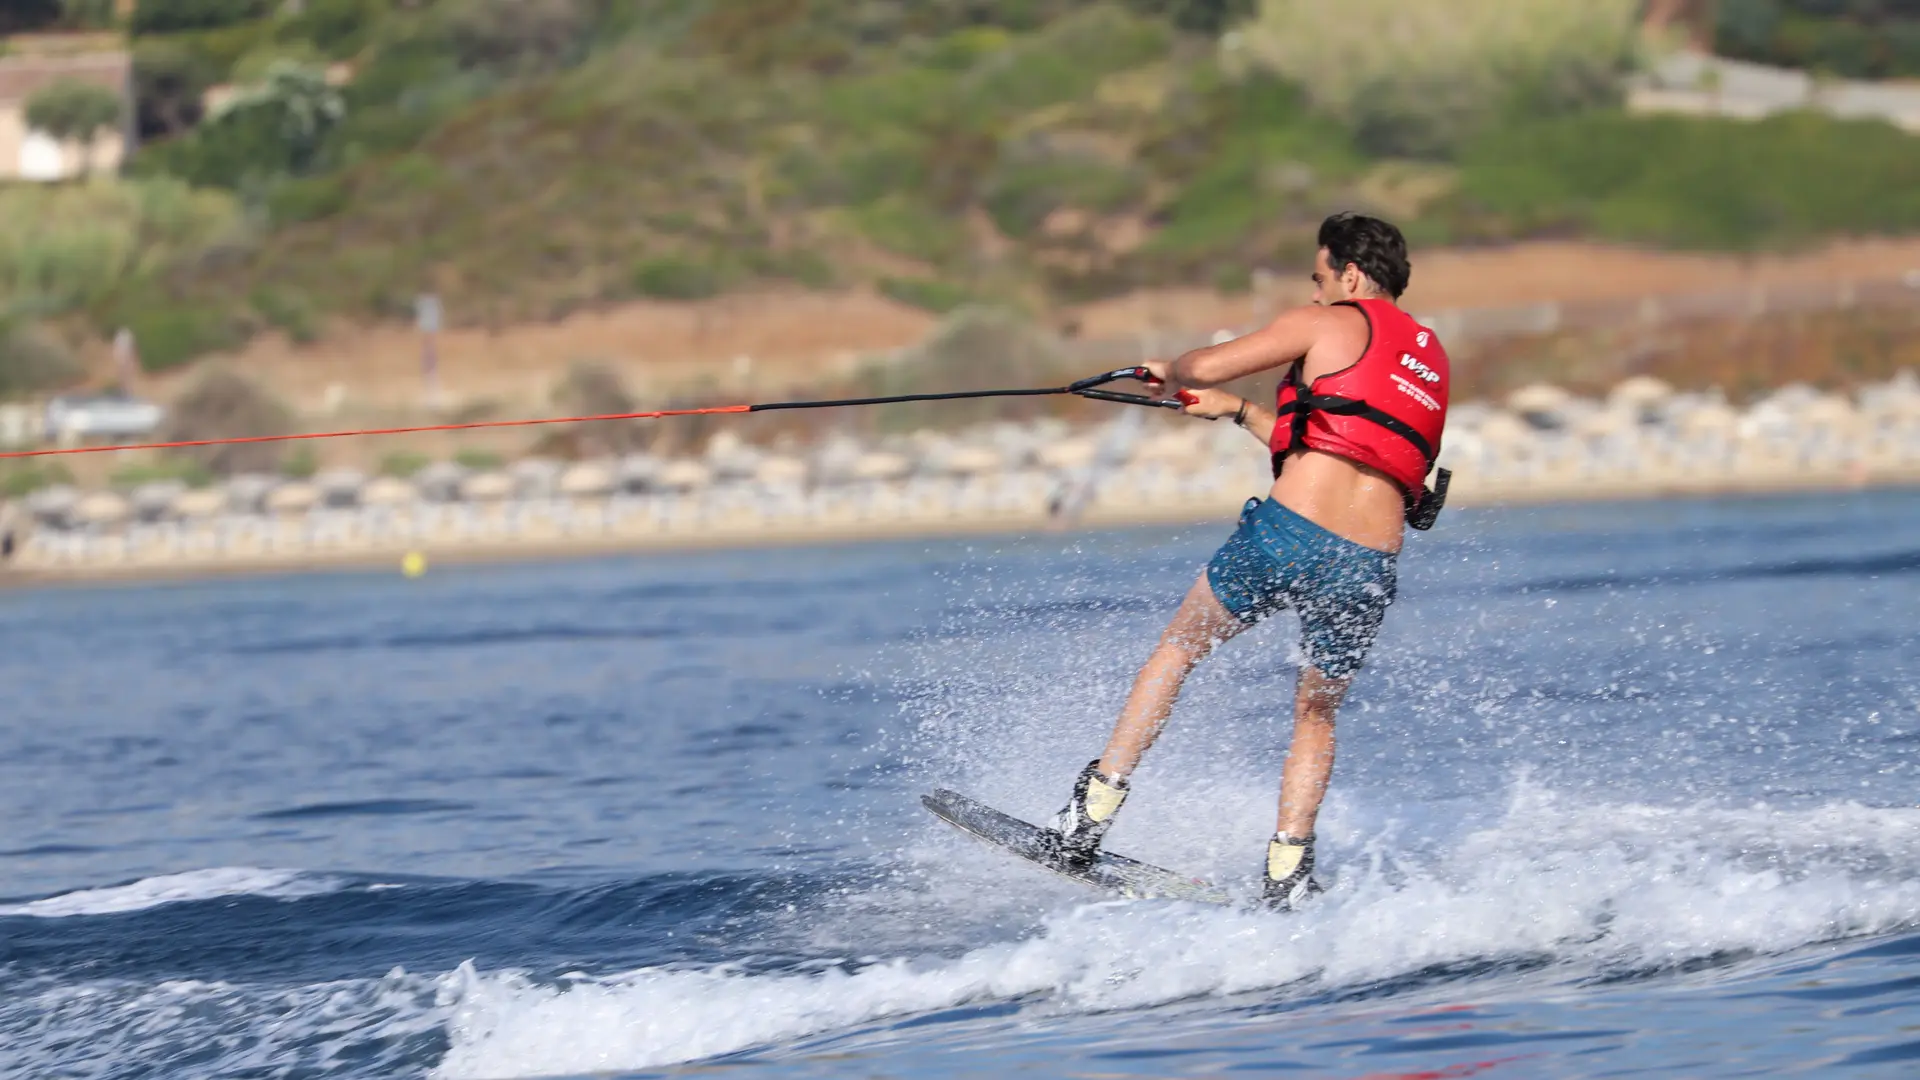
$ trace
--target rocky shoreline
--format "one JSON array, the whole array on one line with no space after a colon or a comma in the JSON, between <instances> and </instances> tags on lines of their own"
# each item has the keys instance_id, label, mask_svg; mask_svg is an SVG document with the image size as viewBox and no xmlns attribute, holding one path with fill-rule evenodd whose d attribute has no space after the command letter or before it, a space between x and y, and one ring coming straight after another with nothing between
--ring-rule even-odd
<instances>
[{"instance_id":1,"label":"rocky shoreline","mask_svg":"<svg viewBox=\"0 0 1920 1080\"><path fill-rule=\"evenodd\" d=\"M1076 429L1056 420L988 424L956 433L922 432L865 442L842 434L815 446L756 447L722 434L698 456L663 458L648 454L578 462L526 459L504 467L472 469L438 462L405 479L330 472L306 480L244 475L202 489L167 480L122 492L45 488L8 507L16 542L3 574L12 581L179 576L331 566L396 564L408 552L429 560L546 558L610 552L833 542L1230 519L1242 500L1267 489L1267 466L1259 447L1233 426L1123 410L1103 425ZM1528 387L1502 403L1457 406L1441 462L1454 470L1454 505L1920 485L1920 382L1909 373L1846 397L1790 386L1740 409L1713 395L1679 394L1651 379L1629 379L1600 400L1582 399L1548 386Z\"/></svg>"}]
</instances>

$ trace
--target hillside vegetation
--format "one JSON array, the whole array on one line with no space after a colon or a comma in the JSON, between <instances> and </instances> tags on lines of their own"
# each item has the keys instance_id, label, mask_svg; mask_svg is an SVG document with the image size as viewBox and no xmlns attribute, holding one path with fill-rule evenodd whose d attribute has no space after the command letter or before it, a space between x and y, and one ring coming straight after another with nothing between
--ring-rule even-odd
<instances>
[{"instance_id":1,"label":"hillside vegetation","mask_svg":"<svg viewBox=\"0 0 1920 1080\"><path fill-rule=\"evenodd\" d=\"M1332 209L1365 208L1399 219L1421 244L1577 234L1658 244L1744 249L1920 227L1920 142L1886 125L1797 116L1759 123L1626 116L1618 107L1619 76L1632 64L1633 0L1422 0L1419 35L1379 35L1371 24L1407 17L1407 4L1365 0L1334 6L1283 0L308 0L298 8L262 0L142 0L132 20L145 147L130 168L139 185L191 185L232 206L229 225L170 232L160 256L116 260L106 288L43 304L84 313L98 328L133 327L148 366L166 367L272 326L302 338L324 333L329 319L406 318L417 293L436 291L457 324L536 320L631 297L692 298L777 281L809 288L868 286L936 311L981 299L1028 310L1174 282L1239 289L1256 265L1285 265L1309 251L1317 221ZM222 109L202 114L200 91L222 81L242 88Z\"/></svg>"},{"instance_id":2,"label":"hillside vegetation","mask_svg":"<svg viewBox=\"0 0 1920 1080\"><path fill-rule=\"evenodd\" d=\"M1920 78L1920 3L1915 0L1719 0L1715 13L1714 49L1725 55L1777 65L1804 68L1847 78Z\"/></svg>"}]
</instances>

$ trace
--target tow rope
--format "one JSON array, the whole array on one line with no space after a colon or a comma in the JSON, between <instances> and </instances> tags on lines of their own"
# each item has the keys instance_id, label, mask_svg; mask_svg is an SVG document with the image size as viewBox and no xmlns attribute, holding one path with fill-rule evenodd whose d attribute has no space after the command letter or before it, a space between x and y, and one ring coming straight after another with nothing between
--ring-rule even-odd
<instances>
[{"instance_id":1,"label":"tow rope","mask_svg":"<svg viewBox=\"0 0 1920 1080\"><path fill-rule=\"evenodd\" d=\"M879 405L914 402L1069 395L1110 402L1180 410L1185 407L1181 401L1099 389L1104 385L1123 380L1153 381L1145 367L1129 367L1106 372L1060 387L958 391L825 400L788 401L577 416L498 420L271 435L43 449L0 453L0 460L144 450L159 450L214 446L333 439L355 437L583 423Z\"/></svg>"}]
</instances>

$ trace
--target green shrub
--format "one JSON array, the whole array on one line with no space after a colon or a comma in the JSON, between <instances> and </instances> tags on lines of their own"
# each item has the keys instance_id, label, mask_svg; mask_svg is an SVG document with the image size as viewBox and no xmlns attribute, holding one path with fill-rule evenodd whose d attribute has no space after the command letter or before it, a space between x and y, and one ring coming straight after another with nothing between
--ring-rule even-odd
<instances>
[{"instance_id":1,"label":"green shrub","mask_svg":"<svg viewBox=\"0 0 1920 1080\"><path fill-rule=\"evenodd\" d=\"M294 430L292 412L257 383L221 366L200 373L188 390L170 406L158 440L166 442L260 437L288 434ZM277 443L239 443L187 448L179 451L180 458L197 463L217 476L241 472L275 472L286 447Z\"/></svg>"},{"instance_id":2,"label":"green shrub","mask_svg":"<svg viewBox=\"0 0 1920 1080\"><path fill-rule=\"evenodd\" d=\"M1012 39L1005 27L988 25L966 27L940 37L919 58L922 64L936 71L963 71L1009 47Z\"/></svg>"},{"instance_id":3,"label":"green shrub","mask_svg":"<svg viewBox=\"0 0 1920 1080\"><path fill-rule=\"evenodd\" d=\"M1300 225L1317 225L1330 189L1351 178L1363 161L1339 136L1306 117L1286 126L1231 135L1215 148L1202 167L1162 209L1163 227L1145 244L1148 254L1171 257L1174 265L1195 269L1205 257L1246 253L1249 242L1258 243L1271 224L1293 218Z\"/></svg>"},{"instance_id":4,"label":"green shrub","mask_svg":"<svg viewBox=\"0 0 1920 1080\"><path fill-rule=\"evenodd\" d=\"M327 56L337 59L351 58L367 45L380 19L388 10L388 0L305 0L300 13L282 21L276 31L277 38L283 41L307 42Z\"/></svg>"},{"instance_id":5,"label":"green shrub","mask_svg":"<svg viewBox=\"0 0 1920 1080\"><path fill-rule=\"evenodd\" d=\"M637 400L618 371L604 362L588 360L574 360L553 390L551 396L556 405L571 415L609 415L633 412L637 407Z\"/></svg>"},{"instance_id":6,"label":"green shrub","mask_svg":"<svg viewBox=\"0 0 1920 1080\"><path fill-rule=\"evenodd\" d=\"M1521 232L1580 227L1610 238L1697 247L1745 249L1806 241L1827 233L1920 232L1920 140L1881 122L1835 120L1816 114L1780 116L1757 122L1665 116L1644 118L1603 112L1564 121L1517 126L1484 136L1464 157L1460 196L1510 220Z\"/></svg>"},{"instance_id":7,"label":"green shrub","mask_svg":"<svg viewBox=\"0 0 1920 1080\"><path fill-rule=\"evenodd\" d=\"M1920 9L1910 4L1842 4L1827 0L1719 0L1714 48L1722 55L1782 66L1811 69L1844 77L1872 79L1920 76Z\"/></svg>"},{"instance_id":8,"label":"green shrub","mask_svg":"<svg viewBox=\"0 0 1920 1080\"><path fill-rule=\"evenodd\" d=\"M1920 77L1920 18L1895 22L1884 29L1884 40L1887 52L1886 73L1889 77L1911 78Z\"/></svg>"},{"instance_id":9,"label":"green shrub","mask_svg":"<svg viewBox=\"0 0 1920 1080\"><path fill-rule=\"evenodd\" d=\"M1087 98L1105 77L1165 56L1173 43L1165 23L1139 17L1111 4L1095 4L1050 23L1039 33L1016 40L1008 49L984 55L966 75L959 92L967 110L1005 116Z\"/></svg>"},{"instance_id":10,"label":"green shrub","mask_svg":"<svg viewBox=\"0 0 1920 1080\"><path fill-rule=\"evenodd\" d=\"M22 498L46 487L74 482L73 476L65 466L57 462L38 463L29 462L14 464L0 475L0 494L10 498Z\"/></svg>"},{"instance_id":11,"label":"green shrub","mask_svg":"<svg viewBox=\"0 0 1920 1080\"><path fill-rule=\"evenodd\" d=\"M1220 263L1213 272L1211 284L1216 291L1231 295L1238 295L1250 292L1252 285L1252 271L1245 263L1237 261Z\"/></svg>"},{"instance_id":12,"label":"green shrub","mask_svg":"<svg viewBox=\"0 0 1920 1080\"><path fill-rule=\"evenodd\" d=\"M351 166L365 160L411 150L464 102L454 101L419 106L403 110L379 105L350 112L327 137L326 159L333 165Z\"/></svg>"},{"instance_id":13,"label":"green shrub","mask_svg":"<svg viewBox=\"0 0 1920 1080\"><path fill-rule=\"evenodd\" d=\"M143 139L179 134L189 129L203 118L203 95L220 77L214 63L203 53L175 40L161 39L141 39L135 43L132 54L132 68L138 129Z\"/></svg>"},{"instance_id":14,"label":"green shrub","mask_svg":"<svg viewBox=\"0 0 1920 1080\"><path fill-rule=\"evenodd\" d=\"M61 0L64 27L74 29L113 29L117 22L117 0Z\"/></svg>"},{"instance_id":15,"label":"green shrub","mask_svg":"<svg viewBox=\"0 0 1920 1080\"><path fill-rule=\"evenodd\" d=\"M323 71L329 58L308 42L275 37L264 41L237 59L229 73L229 81L240 86L254 86L268 78L277 66L291 65L319 72Z\"/></svg>"},{"instance_id":16,"label":"green shrub","mask_svg":"<svg viewBox=\"0 0 1920 1080\"><path fill-rule=\"evenodd\" d=\"M348 105L349 123L368 110L393 106L403 98L416 97L460 73L457 60L444 45L431 39L417 36L400 36L373 47L369 56L358 67L354 80L343 89Z\"/></svg>"},{"instance_id":17,"label":"green shrub","mask_svg":"<svg viewBox=\"0 0 1920 1080\"><path fill-rule=\"evenodd\" d=\"M388 165L382 182L402 192L417 192L430 191L444 184L447 178L443 169L432 157L423 153L415 152L400 156Z\"/></svg>"},{"instance_id":18,"label":"green shrub","mask_svg":"<svg viewBox=\"0 0 1920 1080\"><path fill-rule=\"evenodd\" d=\"M321 145L345 114L344 100L318 70L276 60L269 68L266 80L242 92L229 105L188 134L151 147L137 158L137 172L174 175L195 185L236 189L305 173L317 165Z\"/></svg>"},{"instance_id":19,"label":"green shrub","mask_svg":"<svg viewBox=\"0 0 1920 1080\"><path fill-rule=\"evenodd\" d=\"M1543 115L1575 110L1611 99L1632 53L1637 0L1423 0L1347 0L1339 5L1312 0L1262 0L1258 17L1237 35L1243 56L1304 88L1314 106L1353 129L1361 146L1391 156L1445 157L1513 112Z\"/></svg>"},{"instance_id":20,"label":"green shrub","mask_svg":"<svg viewBox=\"0 0 1920 1080\"><path fill-rule=\"evenodd\" d=\"M515 74L557 68L577 59L585 47L596 18L592 0L444 0L434 8L435 30L463 68L486 68Z\"/></svg>"},{"instance_id":21,"label":"green shrub","mask_svg":"<svg viewBox=\"0 0 1920 1080\"><path fill-rule=\"evenodd\" d=\"M947 264L959 258L969 248L964 223L953 215L939 212L907 194L900 194L854 208L851 212L852 222L866 238L887 251L937 265Z\"/></svg>"},{"instance_id":22,"label":"green shrub","mask_svg":"<svg viewBox=\"0 0 1920 1080\"><path fill-rule=\"evenodd\" d=\"M59 338L40 326L22 319L0 320L0 400L31 395L63 388L79 381L85 376L85 370L71 351Z\"/></svg>"},{"instance_id":23,"label":"green shrub","mask_svg":"<svg viewBox=\"0 0 1920 1080\"><path fill-rule=\"evenodd\" d=\"M1001 232L1019 240L1031 237L1053 211L1070 206L1102 213L1112 213L1134 203L1144 192L1144 178L1136 172L1084 157L1045 156L1004 162L988 180L983 202Z\"/></svg>"},{"instance_id":24,"label":"green shrub","mask_svg":"<svg viewBox=\"0 0 1920 1080\"><path fill-rule=\"evenodd\" d=\"M122 113L122 99L120 94L101 86L70 78L61 78L33 93L27 100L25 114L28 125L64 141L77 141L83 146L84 171L91 172L93 147L101 132L119 127Z\"/></svg>"},{"instance_id":25,"label":"green shrub","mask_svg":"<svg viewBox=\"0 0 1920 1080\"><path fill-rule=\"evenodd\" d=\"M243 235L238 206L232 198L219 193L195 191L177 180L161 179L110 184L72 185L17 185L0 188L0 307L58 313L95 305L134 282L177 262L194 260L211 250L239 242Z\"/></svg>"},{"instance_id":26,"label":"green shrub","mask_svg":"<svg viewBox=\"0 0 1920 1080\"><path fill-rule=\"evenodd\" d=\"M317 340L319 331L318 318L308 300L297 292L267 286L258 286L251 292L249 299L252 308L270 325L282 331L294 342L305 344Z\"/></svg>"},{"instance_id":27,"label":"green shrub","mask_svg":"<svg viewBox=\"0 0 1920 1080\"><path fill-rule=\"evenodd\" d=\"M798 248L785 251L764 251L752 253L749 258L750 268L756 273L768 277L788 279L809 289L822 290L832 288L839 280L833 263L817 251L810 248Z\"/></svg>"},{"instance_id":28,"label":"green shrub","mask_svg":"<svg viewBox=\"0 0 1920 1080\"><path fill-rule=\"evenodd\" d=\"M456 463L467 469L475 471L489 471L499 469L503 463L502 455L494 451L479 448L467 447L457 451L454 459Z\"/></svg>"},{"instance_id":29,"label":"green shrub","mask_svg":"<svg viewBox=\"0 0 1920 1080\"><path fill-rule=\"evenodd\" d=\"M575 360L551 394L555 406L570 415L595 416L626 414L639 410L639 402L618 370L603 362L588 360ZM590 446L601 452L618 454L644 449L658 433L656 426L642 422L610 422L579 426L574 430L556 434L557 439L569 442L576 450Z\"/></svg>"},{"instance_id":30,"label":"green shrub","mask_svg":"<svg viewBox=\"0 0 1920 1080\"><path fill-rule=\"evenodd\" d=\"M309 445L302 443L285 452L279 463L279 472L290 479L307 480L316 475L319 469L319 460L316 451Z\"/></svg>"},{"instance_id":31,"label":"green shrub","mask_svg":"<svg viewBox=\"0 0 1920 1080\"><path fill-rule=\"evenodd\" d=\"M351 202L351 190L343 178L335 173L316 176L286 179L272 186L266 195L266 207L270 217L277 226L327 218L345 209Z\"/></svg>"},{"instance_id":32,"label":"green shrub","mask_svg":"<svg viewBox=\"0 0 1920 1080\"><path fill-rule=\"evenodd\" d=\"M176 41L192 51L215 72L218 82L230 81L234 70L241 59L270 42L273 36L273 23L266 20L257 20L194 33L173 35L163 40ZM155 39L136 39L143 41Z\"/></svg>"},{"instance_id":33,"label":"green shrub","mask_svg":"<svg viewBox=\"0 0 1920 1080\"><path fill-rule=\"evenodd\" d=\"M1169 18L1182 29L1208 34L1219 34L1230 26L1250 16L1258 6L1255 0L1131 0L1131 6L1139 10Z\"/></svg>"},{"instance_id":34,"label":"green shrub","mask_svg":"<svg viewBox=\"0 0 1920 1080\"><path fill-rule=\"evenodd\" d=\"M134 175L178 178L197 187L215 187L236 191L248 180L263 181L292 171L290 147L280 133L278 118L269 109L240 107L230 110L183 135L143 148L134 160Z\"/></svg>"},{"instance_id":35,"label":"green shrub","mask_svg":"<svg viewBox=\"0 0 1920 1080\"><path fill-rule=\"evenodd\" d=\"M260 18L272 10L275 0L139 0L134 9L130 26L135 34L157 34L218 28Z\"/></svg>"},{"instance_id":36,"label":"green shrub","mask_svg":"<svg viewBox=\"0 0 1920 1080\"><path fill-rule=\"evenodd\" d=\"M1207 63L1179 72L1143 138L1140 157L1158 174L1176 180L1191 179L1225 152L1237 150L1247 139L1261 139L1274 148L1284 139L1287 156L1321 163L1330 157L1344 162L1357 157L1348 130L1314 113L1300 89L1259 69L1234 75L1217 64Z\"/></svg>"},{"instance_id":37,"label":"green shrub","mask_svg":"<svg viewBox=\"0 0 1920 1080\"><path fill-rule=\"evenodd\" d=\"M136 342L142 369L156 373L177 368L203 356L238 344L242 337L239 326L223 311L159 295L149 295L114 307L108 321L131 330Z\"/></svg>"},{"instance_id":38,"label":"green shrub","mask_svg":"<svg viewBox=\"0 0 1920 1080\"><path fill-rule=\"evenodd\" d=\"M821 119L847 134L863 137L898 134L903 129L912 130L930 124L949 110L962 80L955 72L907 65L891 65L872 73L835 80L822 87L816 108Z\"/></svg>"},{"instance_id":39,"label":"green shrub","mask_svg":"<svg viewBox=\"0 0 1920 1080\"><path fill-rule=\"evenodd\" d=\"M61 20L65 12L62 0L13 0L0 10L0 34L11 34L26 31L44 30Z\"/></svg>"},{"instance_id":40,"label":"green shrub","mask_svg":"<svg viewBox=\"0 0 1920 1080\"><path fill-rule=\"evenodd\" d=\"M1259 179L1262 155L1249 144L1226 151L1204 171L1179 191L1163 212L1163 227L1150 238L1146 249L1151 252L1195 256L1232 249L1271 215L1273 208L1263 196Z\"/></svg>"},{"instance_id":41,"label":"green shrub","mask_svg":"<svg viewBox=\"0 0 1920 1080\"><path fill-rule=\"evenodd\" d=\"M1015 38L987 29L965 30L934 48L937 67L888 62L872 72L828 83L815 106L837 140L837 168L824 186L845 202L862 204L905 193L939 208L957 208L973 200L999 160L1002 133L1015 119L1047 106L1086 99L1105 77L1164 56L1173 40L1164 23L1140 18L1110 4L1096 4L1056 20L1038 33Z\"/></svg>"},{"instance_id":42,"label":"green shrub","mask_svg":"<svg viewBox=\"0 0 1920 1080\"><path fill-rule=\"evenodd\" d=\"M730 66L750 75L764 75L776 68L797 68L823 72L843 69L850 60L852 43L834 30L821 11L808 10L815 5L793 0L732 0L728 3L710 5L689 26L690 45L723 58Z\"/></svg>"},{"instance_id":43,"label":"green shrub","mask_svg":"<svg viewBox=\"0 0 1920 1080\"><path fill-rule=\"evenodd\" d=\"M383 456L378 467L380 475L408 480L431 463L431 458L417 451L400 450L391 452Z\"/></svg>"},{"instance_id":44,"label":"green shrub","mask_svg":"<svg viewBox=\"0 0 1920 1080\"><path fill-rule=\"evenodd\" d=\"M806 152L789 155L794 186L813 203L864 205L919 189L926 183L928 142L917 130L884 132L850 138L846 147L830 157Z\"/></svg>"},{"instance_id":45,"label":"green shrub","mask_svg":"<svg viewBox=\"0 0 1920 1080\"><path fill-rule=\"evenodd\" d=\"M1345 200L1349 184L1364 172L1369 160L1354 146L1351 133L1336 122L1310 109L1301 90L1257 70L1236 76L1209 63L1181 74L1142 145L1141 160L1173 189L1158 208L1159 229L1147 241L1136 261L1152 269L1156 280L1204 280L1219 259L1273 258L1275 231L1310 232L1327 209Z\"/></svg>"},{"instance_id":46,"label":"green shrub","mask_svg":"<svg viewBox=\"0 0 1920 1080\"><path fill-rule=\"evenodd\" d=\"M946 313L957 309L973 301L974 297L966 288L934 279L886 277L879 282L879 289L885 295L897 301L937 313Z\"/></svg>"},{"instance_id":47,"label":"green shrub","mask_svg":"<svg viewBox=\"0 0 1920 1080\"><path fill-rule=\"evenodd\" d=\"M206 487L214 481L214 474L202 463L188 457L166 457L155 461L118 467L110 474L108 482L111 487L122 490L132 489L153 482L176 480L194 488Z\"/></svg>"},{"instance_id":48,"label":"green shrub","mask_svg":"<svg viewBox=\"0 0 1920 1080\"><path fill-rule=\"evenodd\" d=\"M681 256L660 256L643 259L635 267L632 274L633 287L642 295L659 299L680 300L702 299L717 294L723 285L723 275L713 263Z\"/></svg>"}]
</instances>

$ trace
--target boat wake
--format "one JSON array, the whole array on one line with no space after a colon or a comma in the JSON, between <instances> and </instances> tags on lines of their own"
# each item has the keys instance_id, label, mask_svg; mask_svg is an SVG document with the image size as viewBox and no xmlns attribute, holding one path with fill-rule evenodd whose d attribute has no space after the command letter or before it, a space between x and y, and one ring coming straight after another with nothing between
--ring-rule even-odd
<instances>
[{"instance_id":1,"label":"boat wake","mask_svg":"<svg viewBox=\"0 0 1920 1080\"><path fill-rule=\"evenodd\" d=\"M446 1080L628 1071L737 1054L799 1054L799 1040L831 1036L839 1053L887 1042L906 1024L921 1047L960 1037L983 1016L1017 1016L1027 1032L1098 1023L1104 1014L1151 1009L1279 1013L1388 1002L1433 990L1485 999L1704 972L1736 984L1751 961L1888 934L1920 951L1920 811L1839 803L1789 814L1762 809L1580 804L1522 785L1498 821L1418 854L1382 841L1330 846L1342 871L1318 904L1287 918L1243 908L1090 899L1037 873L1013 882L1014 865L958 836L930 829L913 866L860 876L851 887L655 882L561 888L463 881L417 882L392 890L371 879L234 868L198 871L15 904L0 913L20 925L151 919L190 947L195 924L264 951L283 939L320 952L376 903L408 925L460 935L432 950L467 954L436 969L395 967L379 978L252 980L163 977L89 980L16 954L0 959L0 1033L19 1076L53 1065L107 1077L176 1067L211 1075L383 1075L429 1072ZM628 941L598 956L649 955L660 961L596 972L476 960L494 948L476 926L498 937L521 927L523 956L573 954L617 931ZM725 896L752 898L696 927L689 914ZM364 971L382 950L371 945L341 962ZM682 938L715 938L709 949L661 947ZM240 895L281 901L236 909ZM565 938L582 926L598 937Z\"/></svg>"},{"instance_id":2,"label":"boat wake","mask_svg":"<svg viewBox=\"0 0 1920 1080\"><path fill-rule=\"evenodd\" d=\"M546 980L464 966L444 981L451 1047L437 1070L442 1077L498 1077L643 1068L777 1045L811 1034L984 1003L1014 1003L1033 1019L1153 1007L1186 1000L1263 993L1280 1004L1399 992L1410 986L1520 972L1557 984L1644 978L1708 963L1726 964L1818 943L1903 930L1920 924L1920 879L1907 870L1920 850L1916 812L1839 804L1789 818L1766 811L1621 807L1558 808L1549 793L1517 795L1504 821L1423 862L1364 847L1345 854L1350 869L1317 905L1291 917L1176 903L1080 902L1048 914L1028 937L981 946L951 958L848 959L817 973L749 974L721 967L692 970L664 968ZM928 880L931 907L962 905L979 882Z\"/></svg>"},{"instance_id":3,"label":"boat wake","mask_svg":"<svg viewBox=\"0 0 1920 1080\"><path fill-rule=\"evenodd\" d=\"M13 905L0 905L0 917L56 918L116 914L140 911L164 905L238 896L290 899L326 893L343 886L341 879L284 870L240 867L220 867L152 877L120 885L80 890Z\"/></svg>"}]
</instances>

